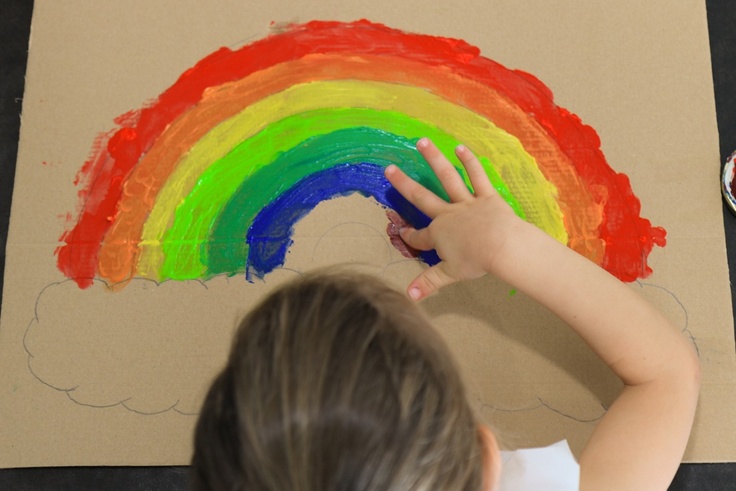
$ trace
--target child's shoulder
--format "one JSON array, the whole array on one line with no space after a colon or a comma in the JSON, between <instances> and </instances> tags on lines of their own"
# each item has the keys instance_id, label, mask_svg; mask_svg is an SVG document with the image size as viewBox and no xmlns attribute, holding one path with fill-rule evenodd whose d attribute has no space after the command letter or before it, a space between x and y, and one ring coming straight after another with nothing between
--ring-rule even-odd
<instances>
[{"instance_id":1,"label":"child's shoulder","mask_svg":"<svg viewBox=\"0 0 736 491\"><path fill-rule=\"evenodd\" d=\"M563 440L547 447L523 449L511 451L502 451L502 470L499 491L522 491L543 489L549 491L577 491L579 487L579 480L580 468L572 453L566 440Z\"/></svg>"}]
</instances>

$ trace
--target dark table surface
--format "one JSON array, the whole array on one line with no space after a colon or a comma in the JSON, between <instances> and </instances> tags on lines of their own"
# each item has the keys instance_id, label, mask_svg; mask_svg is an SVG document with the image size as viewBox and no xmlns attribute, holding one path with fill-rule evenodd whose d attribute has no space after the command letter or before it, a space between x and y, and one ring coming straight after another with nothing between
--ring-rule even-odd
<instances>
[{"instance_id":1,"label":"dark table surface","mask_svg":"<svg viewBox=\"0 0 736 491\"><path fill-rule=\"evenodd\" d=\"M0 293L2 289L7 234L18 141L28 43L33 0L0 0L0 56L2 60L0 74ZM0 489L17 491L34 490L181 490L187 488L187 467L77 467L69 468L0 469ZM736 2L732 0L706 0L710 37L717 119L720 136L721 163L736 149ZM730 464L683 464L669 490L673 491L694 490L736 490L736 463ZM732 286L736 268L736 216L727 211L724 205L724 222ZM732 289L732 299L736 300L736 290Z\"/></svg>"}]
</instances>

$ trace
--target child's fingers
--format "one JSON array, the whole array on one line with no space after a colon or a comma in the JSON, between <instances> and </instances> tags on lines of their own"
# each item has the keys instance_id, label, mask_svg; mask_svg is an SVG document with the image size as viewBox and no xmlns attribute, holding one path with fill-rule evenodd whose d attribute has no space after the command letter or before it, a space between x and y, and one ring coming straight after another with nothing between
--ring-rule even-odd
<instances>
[{"instance_id":1,"label":"child's fingers","mask_svg":"<svg viewBox=\"0 0 736 491\"><path fill-rule=\"evenodd\" d=\"M488 196L496 193L495 189L491 183L482 165L476 156L464 145L458 145L455 150L457 156L463 164L470 179L472 185L477 196Z\"/></svg>"},{"instance_id":2,"label":"child's fingers","mask_svg":"<svg viewBox=\"0 0 736 491\"><path fill-rule=\"evenodd\" d=\"M417 301L427 297L435 293L443 287L458 281L446 273L443 268L443 262L427 269L411 282L407 290L409 295L413 300Z\"/></svg>"},{"instance_id":3,"label":"child's fingers","mask_svg":"<svg viewBox=\"0 0 736 491\"><path fill-rule=\"evenodd\" d=\"M471 194L462 178L457 170L441 151L436 147L432 141L427 138L421 138L417 143L417 148L437 176L452 202L457 202L465 200L471 197Z\"/></svg>"},{"instance_id":4,"label":"child's fingers","mask_svg":"<svg viewBox=\"0 0 736 491\"><path fill-rule=\"evenodd\" d=\"M388 180L399 192L405 198L433 220L441 211L444 207L448 205L445 201L408 176L400 169L394 165L389 165L385 170L385 176Z\"/></svg>"},{"instance_id":5,"label":"child's fingers","mask_svg":"<svg viewBox=\"0 0 736 491\"><path fill-rule=\"evenodd\" d=\"M406 244L415 249L425 251L431 250L435 248L434 241L431 236L428 228L418 230L411 227L402 227L399 231L401 238Z\"/></svg>"}]
</instances>

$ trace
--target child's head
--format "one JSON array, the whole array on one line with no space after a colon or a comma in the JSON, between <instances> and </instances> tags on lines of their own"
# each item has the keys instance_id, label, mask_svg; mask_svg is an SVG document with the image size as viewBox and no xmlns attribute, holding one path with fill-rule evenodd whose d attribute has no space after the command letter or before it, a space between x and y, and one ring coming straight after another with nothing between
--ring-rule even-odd
<instances>
[{"instance_id":1,"label":"child's head","mask_svg":"<svg viewBox=\"0 0 736 491\"><path fill-rule=\"evenodd\" d=\"M458 372L447 349L424 316L407 297L369 276L342 273L309 275L272 293L244 319L236 334L229 360L209 391L196 429L193 480L198 489L333 490L439 489L480 490L483 485L483 437Z\"/></svg>"}]
</instances>

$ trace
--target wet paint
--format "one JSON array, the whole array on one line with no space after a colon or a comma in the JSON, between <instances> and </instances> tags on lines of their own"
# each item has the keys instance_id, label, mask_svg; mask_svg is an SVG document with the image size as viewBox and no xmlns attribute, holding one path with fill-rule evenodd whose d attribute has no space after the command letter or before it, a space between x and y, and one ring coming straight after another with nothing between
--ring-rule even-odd
<instances>
[{"instance_id":1,"label":"wet paint","mask_svg":"<svg viewBox=\"0 0 736 491\"><path fill-rule=\"evenodd\" d=\"M417 88L373 82L333 81L297 85L261 100L213 128L183 156L163 187L148 214L140 240L142 246L139 271L155 271L159 262L153 257L166 229L172 225L182 231L176 224L180 217L188 222L196 205L188 202L196 184L209 181L212 173L228 172L228 179L219 181L201 214L213 214L222 207L217 204L228 199L231 187L247 177L254 168L269 164L277 153L287 150L305 138L352 126L369 126L411 138L432 137L448 155L461 140L487 161L486 169L499 190L519 213L563 243L569 242L563 214L557 201L543 198L558 192L539 169L533 157L526 152L519 140L477 114ZM118 262L123 255L132 256L137 250L136 230L126 235L126 228L136 224L125 221L136 202L128 200L120 206L127 211L107 235L100 252L100 270L106 277L114 277L127 271L115 271L107 266ZM197 218L199 237L187 236L186 240L202 242L210 217ZM518 205L513 195L526 195L523 207ZM433 124L426 122L437 119L436 114L444 115L442 119ZM127 196L137 195L126 191Z\"/></svg>"},{"instance_id":2,"label":"wet paint","mask_svg":"<svg viewBox=\"0 0 736 491\"><path fill-rule=\"evenodd\" d=\"M244 217L243 207L257 209L268 204L269 196L262 193L270 189L288 188L290 174L315 171L328 160L332 165L361 159L393 163L403 167L402 160L429 170L414 148L414 144L422 135L434 138L443 150L451 153L459 141L430 125L408 118L400 113L356 109L352 110L321 111L280 121L246 141L229 154L211 164L198 178L197 183L185 199L173 194L169 210L160 217L153 211L149 223L165 225L156 229L146 226L141 263L154 270L152 263L160 264L153 256L158 255L186 257L186 261L206 265L208 260L199 258L200 245L207 242L210 230L214 241L217 237L243 237L248 226L247 220L240 220L241 233L231 227L224 235L211 228L216 220L230 222L218 216ZM563 242L567 239L559 208L547 206L553 203L549 200L527 201L526 210L521 208L485 156L485 166L496 188L522 217L535 211L536 223ZM502 144L497 139L491 155L504 153L507 161L514 160L514 153L519 152L520 158L527 158L519 146ZM177 249L160 250L176 237L188 251ZM248 185L251 180L257 178L261 170L268 173L270 180L260 181L257 187ZM300 154L306 152L311 165L301 165ZM548 185L537 172L537 183L541 186ZM399 159L389 152L411 155ZM214 272L225 272L221 268L209 268ZM338 129L346 123L350 123L345 131ZM533 171L533 161L527 159ZM168 272L176 269L165 267ZM244 183L238 192L239 183Z\"/></svg>"},{"instance_id":3,"label":"wet paint","mask_svg":"<svg viewBox=\"0 0 736 491\"><path fill-rule=\"evenodd\" d=\"M508 69L481 55L478 49L460 40L406 33L367 21L350 22L313 22L295 26L235 51L222 48L185 72L173 86L141 110L128 112L115 121L122 127L97 139L92 158L81 167L81 210L76 225L65 233L57 255L60 270L84 288L96 276L115 282L139 275L154 278L205 278L218 273L234 274L245 269L247 220L229 228L224 226L239 200L237 190L247 189L247 181L277 159L236 163L232 156L247 143L283 120L324 109L346 111L344 125L330 130L337 133L352 125L383 131L399 140L427 136L403 131L398 117L367 123L346 116L354 109L394 112L443 134L447 142L462 141L483 158L497 188L509 191L506 197L518 203L519 213L627 282L650 274L646 259L654 245L665 245L665 231L639 216L639 204L625 175L614 172L604 160L597 133L568 111L555 105L551 91L530 74ZM179 207L196 195L201 195L217 169L237 174L231 193L215 205ZM260 155L276 155L331 132L325 129L283 146L262 136ZM420 99L432 100L432 111L421 113L412 110ZM190 229L181 216L200 215L204 218ZM270 196L255 207L264 209L279 196ZM195 236L194 249L180 248ZM292 95L278 103L280 93ZM359 163L371 163L370 155ZM371 93L373 100L359 97Z\"/></svg>"},{"instance_id":4,"label":"wet paint","mask_svg":"<svg viewBox=\"0 0 736 491\"><path fill-rule=\"evenodd\" d=\"M361 163L339 165L310 174L298 182L288 191L282 194L261 210L255 218L247 234L248 255L246 265L248 278L255 276L261 278L274 269L283 265L287 251L292 242L293 227L296 222L305 216L322 201L355 193L374 198L377 202L407 218L407 222L416 227L423 228L429 224L430 220L394 190L383 175L384 167L380 165ZM431 265L438 263L439 259L434 251L429 251L418 254L427 263Z\"/></svg>"}]
</instances>

